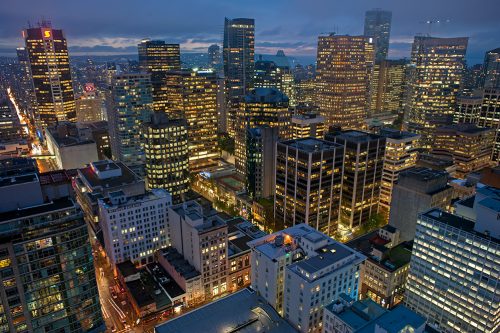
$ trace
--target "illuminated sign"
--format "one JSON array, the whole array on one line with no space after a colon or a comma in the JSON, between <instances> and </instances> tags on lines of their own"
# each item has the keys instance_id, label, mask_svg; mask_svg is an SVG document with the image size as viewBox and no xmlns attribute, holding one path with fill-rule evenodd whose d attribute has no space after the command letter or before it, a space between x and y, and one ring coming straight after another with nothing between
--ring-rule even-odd
<instances>
[{"instance_id":1,"label":"illuminated sign","mask_svg":"<svg viewBox=\"0 0 500 333\"><path fill-rule=\"evenodd\" d=\"M92 83L86 83L84 87L84 91L87 92L92 92L96 90L94 84Z\"/></svg>"},{"instance_id":2,"label":"illuminated sign","mask_svg":"<svg viewBox=\"0 0 500 333\"><path fill-rule=\"evenodd\" d=\"M43 31L44 35L44 38L51 38L51 30L45 30Z\"/></svg>"}]
</instances>

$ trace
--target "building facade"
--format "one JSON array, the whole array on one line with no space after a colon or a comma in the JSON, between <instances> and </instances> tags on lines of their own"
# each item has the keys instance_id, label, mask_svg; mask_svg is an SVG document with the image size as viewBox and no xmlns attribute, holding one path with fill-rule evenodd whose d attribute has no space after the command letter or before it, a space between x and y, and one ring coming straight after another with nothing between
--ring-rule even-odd
<instances>
[{"instance_id":1,"label":"building facade","mask_svg":"<svg viewBox=\"0 0 500 333\"><path fill-rule=\"evenodd\" d=\"M364 30L364 35L370 37L374 38L375 54L375 60L378 62L382 61L386 59L388 54L390 34L391 29L392 13L391 11L386 11L379 9L374 9L372 10L366 11L365 15Z\"/></svg>"},{"instance_id":2,"label":"building facade","mask_svg":"<svg viewBox=\"0 0 500 333\"><path fill-rule=\"evenodd\" d=\"M328 36L320 36L318 39L317 66L315 83L316 93L316 101L322 116L325 117L327 126L334 125L349 129L358 129L362 128L370 106L370 82L373 70L374 56L373 44L367 36L344 36L332 34Z\"/></svg>"},{"instance_id":3,"label":"building facade","mask_svg":"<svg viewBox=\"0 0 500 333\"><path fill-rule=\"evenodd\" d=\"M339 208L343 170L344 150L343 145L312 138L283 141L277 144L276 161L276 173L275 180L276 188L274 198L274 220L275 226L271 230L278 230L298 224L305 223L330 236L336 235L339 216Z\"/></svg>"},{"instance_id":4,"label":"building facade","mask_svg":"<svg viewBox=\"0 0 500 333\"><path fill-rule=\"evenodd\" d=\"M328 141L334 142L343 146L345 150L340 217L340 222L341 232L348 233L366 224L375 214L379 213L379 205L381 190L383 168L386 145L386 137L359 131L344 131L342 132L332 132L327 134L324 138Z\"/></svg>"},{"instance_id":5,"label":"building facade","mask_svg":"<svg viewBox=\"0 0 500 333\"><path fill-rule=\"evenodd\" d=\"M225 84L227 119L227 129L230 136L234 138L236 131L236 113L245 96L253 87L253 82L255 59L255 53L254 49L255 45L255 24L254 19L244 18L237 18L233 19L225 18L224 27L223 50L223 60Z\"/></svg>"},{"instance_id":6,"label":"building facade","mask_svg":"<svg viewBox=\"0 0 500 333\"><path fill-rule=\"evenodd\" d=\"M72 83L67 44L67 42L62 30L52 28L50 22L42 22L39 27L33 28L29 28L23 31L23 37L25 41L25 46L29 59L30 72L36 98L36 104L35 121L38 127L43 127L54 124L58 121L73 121L76 119L74 94Z\"/></svg>"},{"instance_id":7,"label":"building facade","mask_svg":"<svg viewBox=\"0 0 500 333\"><path fill-rule=\"evenodd\" d=\"M145 160L145 166L147 185L149 189L158 188L166 189L170 194L174 203L181 201L185 194L189 189L189 165L188 142L188 130L187 122L183 119L168 119L168 117L164 112L158 111L151 116L151 122L143 125L143 129Z\"/></svg>"},{"instance_id":8,"label":"building facade","mask_svg":"<svg viewBox=\"0 0 500 333\"><path fill-rule=\"evenodd\" d=\"M147 122L150 118L153 103L151 79L149 74L121 74L114 77L111 89L108 93L107 100L108 105L107 109L110 135L111 150L114 159L123 162L136 173L142 176L144 175L144 153L141 143L141 135L140 131L142 123Z\"/></svg>"},{"instance_id":9,"label":"building facade","mask_svg":"<svg viewBox=\"0 0 500 333\"><path fill-rule=\"evenodd\" d=\"M500 159L500 89L485 89L483 96L483 102L477 125L481 127L485 127L492 128L495 132L495 141L493 149L492 157L491 159L497 163Z\"/></svg>"},{"instance_id":10,"label":"building facade","mask_svg":"<svg viewBox=\"0 0 500 333\"><path fill-rule=\"evenodd\" d=\"M326 131L325 124L325 118L317 113L313 112L303 113L293 115L291 119L291 126L290 133L291 139L297 139L311 137L319 139L323 138Z\"/></svg>"},{"instance_id":11,"label":"building facade","mask_svg":"<svg viewBox=\"0 0 500 333\"><path fill-rule=\"evenodd\" d=\"M99 210L99 220L103 234L105 251L108 259L113 267L118 264L129 260L136 265L141 266L152 262L156 251L169 245L169 218L168 209L173 203L170 195L165 189L154 189L143 194L132 196L126 195L124 191L118 191L109 193L107 198L98 200Z\"/></svg>"},{"instance_id":12,"label":"building facade","mask_svg":"<svg viewBox=\"0 0 500 333\"><path fill-rule=\"evenodd\" d=\"M496 49L486 52L483 66L484 76L484 88L495 89L500 89L500 48L496 48Z\"/></svg>"},{"instance_id":13,"label":"building facade","mask_svg":"<svg viewBox=\"0 0 500 333\"><path fill-rule=\"evenodd\" d=\"M432 146L434 128L451 123L451 119L456 107L456 97L459 91L464 69L464 60L468 42L468 38L441 38L416 36L413 43L411 57L411 64L415 69L409 84L410 91L406 123L409 131L421 135L420 146L427 149Z\"/></svg>"}]
</instances>

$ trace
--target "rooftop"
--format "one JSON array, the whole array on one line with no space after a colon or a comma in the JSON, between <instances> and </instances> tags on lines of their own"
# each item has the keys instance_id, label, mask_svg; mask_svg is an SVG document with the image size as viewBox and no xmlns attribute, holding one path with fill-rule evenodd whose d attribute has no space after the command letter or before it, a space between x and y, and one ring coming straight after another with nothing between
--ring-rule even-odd
<instances>
[{"instance_id":1,"label":"rooftop","mask_svg":"<svg viewBox=\"0 0 500 333\"><path fill-rule=\"evenodd\" d=\"M79 176L86 185L93 191L99 190L104 191L108 191L115 188L134 184L140 182L144 181L121 162L101 161L92 163L92 165L78 170ZM121 169L121 173L117 176L106 178L102 178L97 172L110 171L114 170L118 171L118 169ZM98 171L96 172L94 168Z\"/></svg>"},{"instance_id":2,"label":"rooftop","mask_svg":"<svg viewBox=\"0 0 500 333\"><path fill-rule=\"evenodd\" d=\"M383 138L382 136L366 132L354 130L347 130L345 131L344 131L329 133L329 135L338 138L342 139L349 142L366 142L376 140Z\"/></svg>"},{"instance_id":3,"label":"rooftop","mask_svg":"<svg viewBox=\"0 0 500 333\"><path fill-rule=\"evenodd\" d=\"M277 144L283 145L295 148L301 151L304 151L309 153L318 152L324 150L332 150L344 147L340 144L315 138L309 137L311 138L303 138L292 140L284 141Z\"/></svg>"},{"instance_id":4,"label":"rooftop","mask_svg":"<svg viewBox=\"0 0 500 333\"><path fill-rule=\"evenodd\" d=\"M193 266L186 260L184 258L174 247L168 247L160 250L161 254L176 271L187 280L191 279L200 275L200 272L197 271L194 266Z\"/></svg>"},{"instance_id":5,"label":"rooftop","mask_svg":"<svg viewBox=\"0 0 500 333\"><path fill-rule=\"evenodd\" d=\"M65 147L90 144L95 144L95 141L87 139L80 137L78 128L75 123L63 122L58 125L51 127L47 128L46 132L50 135L59 147Z\"/></svg>"},{"instance_id":6,"label":"rooftop","mask_svg":"<svg viewBox=\"0 0 500 333\"><path fill-rule=\"evenodd\" d=\"M285 333L296 332L295 329L276 313L275 310L254 292L247 288L194 310L160 325L154 328L156 333L174 333L193 332L216 333L222 332L235 333L235 332L242 333L263 332L270 333Z\"/></svg>"},{"instance_id":7,"label":"rooftop","mask_svg":"<svg viewBox=\"0 0 500 333\"><path fill-rule=\"evenodd\" d=\"M287 96L276 88L255 88L248 93L245 97L245 103L264 103L268 104L273 103L286 103L287 106L289 100Z\"/></svg>"},{"instance_id":8,"label":"rooftop","mask_svg":"<svg viewBox=\"0 0 500 333\"><path fill-rule=\"evenodd\" d=\"M380 135L393 140L416 140L421 137L420 136L420 135L413 133L404 131L400 131L395 129L389 128L381 128L380 131Z\"/></svg>"},{"instance_id":9,"label":"rooftop","mask_svg":"<svg viewBox=\"0 0 500 333\"><path fill-rule=\"evenodd\" d=\"M68 197L64 197L62 198L56 199L50 202L35 206L16 210L7 212L0 213L0 223L16 219L24 218L28 217L47 213L70 208L76 207L75 203Z\"/></svg>"},{"instance_id":10,"label":"rooftop","mask_svg":"<svg viewBox=\"0 0 500 333\"><path fill-rule=\"evenodd\" d=\"M8 186L24 184L24 183L37 182L39 181L37 174L33 173L31 174L26 174L7 177L0 177L0 187L4 187Z\"/></svg>"},{"instance_id":11,"label":"rooftop","mask_svg":"<svg viewBox=\"0 0 500 333\"><path fill-rule=\"evenodd\" d=\"M295 264L299 268L305 272L311 275L319 272L323 269L327 267L331 266L340 261L354 254L354 251L339 243L335 243L327 246L322 249L318 250L318 255L302 260ZM294 265L289 266L292 271ZM311 278L312 281L315 278Z\"/></svg>"}]
</instances>

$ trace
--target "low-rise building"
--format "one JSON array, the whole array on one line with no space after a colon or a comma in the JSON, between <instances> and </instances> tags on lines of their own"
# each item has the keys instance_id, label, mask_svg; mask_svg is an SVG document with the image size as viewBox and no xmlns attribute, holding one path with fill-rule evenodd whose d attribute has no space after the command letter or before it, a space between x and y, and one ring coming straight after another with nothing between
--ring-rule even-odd
<instances>
[{"instance_id":1,"label":"low-rise building","mask_svg":"<svg viewBox=\"0 0 500 333\"><path fill-rule=\"evenodd\" d=\"M326 130L325 119L323 116L319 115L319 112L307 112L303 113L299 113L292 116L291 121L291 139L295 139L313 137L313 138L322 139Z\"/></svg>"},{"instance_id":2,"label":"low-rise building","mask_svg":"<svg viewBox=\"0 0 500 333\"><path fill-rule=\"evenodd\" d=\"M56 163L59 169L69 169L80 168L93 161L98 160L97 149L96 142L81 134L78 128L74 123L64 122L52 127L47 128L46 135L47 146L50 153L55 156Z\"/></svg>"},{"instance_id":3,"label":"low-rise building","mask_svg":"<svg viewBox=\"0 0 500 333\"><path fill-rule=\"evenodd\" d=\"M143 194L131 196L126 194L122 190L109 193L107 198L98 199L99 211L99 218L103 235L105 251L109 261L114 266L119 263L129 260L138 265L144 265L153 262L154 253L159 249L167 246L170 242L168 233L169 221L168 209L172 204L171 196L165 189L154 189Z\"/></svg>"},{"instance_id":4,"label":"low-rise building","mask_svg":"<svg viewBox=\"0 0 500 333\"><path fill-rule=\"evenodd\" d=\"M427 332L426 319L403 305L400 305L389 311L385 309L370 299L356 301L343 294L339 300L325 307L324 311L323 326L323 333L370 333L374 332L381 333L411 332L416 333L422 333Z\"/></svg>"},{"instance_id":5,"label":"low-rise building","mask_svg":"<svg viewBox=\"0 0 500 333\"><path fill-rule=\"evenodd\" d=\"M370 298L384 308L392 308L402 302L405 289L404 287L407 280L411 255L411 243L404 242L400 243L398 230L388 224L380 229L357 238L345 244L346 245L364 254L368 259L361 265L360 280L360 299Z\"/></svg>"}]
</instances>

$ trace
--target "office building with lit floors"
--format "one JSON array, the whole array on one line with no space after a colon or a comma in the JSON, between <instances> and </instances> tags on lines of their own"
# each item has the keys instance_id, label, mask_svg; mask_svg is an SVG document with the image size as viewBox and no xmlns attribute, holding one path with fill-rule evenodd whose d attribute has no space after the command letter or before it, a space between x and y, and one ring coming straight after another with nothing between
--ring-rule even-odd
<instances>
[{"instance_id":1,"label":"office building with lit floors","mask_svg":"<svg viewBox=\"0 0 500 333\"><path fill-rule=\"evenodd\" d=\"M140 129L143 123L149 121L153 103L151 79L149 74L121 74L113 77L111 88L106 97L107 101L107 109L110 137L111 148L113 159L121 161L139 175L144 177L144 152L142 146Z\"/></svg>"},{"instance_id":2,"label":"office building with lit floors","mask_svg":"<svg viewBox=\"0 0 500 333\"><path fill-rule=\"evenodd\" d=\"M385 137L365 132L351 130L351 131L330 132L325 135L325 140L339 144L345 147L345 152L342 185L342 193L340 213L340 221L339 230L342 234L347 235L354 230L364 225L374 216L379 213L379 207L386 142Z\"/></svg>"},{"instance_id":3,"label":"office building with lit floors","mask_svg":"<svg viewBox=\"0 0 500 333\"><path fill-rule=\"evenodd\" d=\"M113 267L128 260L138 266L142 266L152 262L156 251L168 245L170 241L169 232L169 220L168 209L173 203L170 195L165 189L154 189L139 195L127 196L123 190L109 193L107 198L98 200L99 210L99 220L103 234L105 251L107 258Z\"/></svg>"},{"instance_id":4,"label":"office building with lit floors","mask_svg":"<svg viewBox=\"0 0 500 333\"><path fill-rule=\"evenodd\" d=\"M481 127L485 127L492 128L495 132L495 141L493 149L492 157L491 159L496 162L500 161L500 89L485 89L483 96L483 102L477 125Z\"/></svg>"},{"instance_id":5,"label":"office building with lit floors","mask_svg":"<svg viewBox=\"0 0 500 333\"><path fill-rule=\"evenodd\" d=\"M451 123L456 106L456 97L459 91L463 73L465 56L468 42L468 38L440 38L425 36L415 36L411 54L411 64L414 68L409 85L410 90L405 121L408 131L422 135L419 144L423 148L427 149L431 148L435 128Z\"/></svg>"},{"instance_id":6,"label":"office building with lit floors","mask_svg":"<svg viewBox=\"0 0 500 333\"><path fill-rule=\"evenodd\" d=\"M477 124L479 120L480 115L483 102L483 94L481 90L481 93L476 93L472 95L459 95L457 98L457 105L453 119L453 123L468 123Z\"/></svg>"},{"instance_id":7,"label":"office building with lit floors","mask_svg":"<svg viewBox=\"0 0 500 333\"><path fill-rule=\"evenodd\" d=\"M327 36L318 36L317 66L315 84L315 100L320 109L321 115L325 118L327 126L335 125L347 129L362 129L370 106L369 100L370 96L370 82L373 70L374 56L373 44L370 37L362 36L351 36L331 34Z\"/></svg>"},{"instance_id":8,"label":"office building with lit floors","mask_svg":"<svg viewBox=\"0 0 500 333\"><path fill-rule=\"evenodd\" d=\"M274 194L275 163L276 157L276 145L278 141L278 127L260 126L262 127L252 128L247 130L246 147L246 168L247 172L245 176L245 184L247 193L250 197L255 199L264 198L268 198Z\"/></svg>"},{"instance_id":9,"label":"office building with lit floors","mask_svg":"<svg viewBox=\"0 0 500 333\"><path fill-rule=\"evenodd\" d=\"M57 332L66 333L75 332L90 333L105 332L106 328L102 316L89 236L82 212L77 204L68 196L47 195L43 190L37 173L23 172L13 176L3 177L0 183L0 268L0 332Z\"/></svg>"},{"instance_id":10,"label":"office building with lit floors","mask_svg":"<svg viewBox=\"0 0 500 333\"><path fill-rule=\"evenodd\" d=\"M484 87L488 89L500 89L500 48L497 48L486 52L483 66L484 74Z\"/></svg>"},{"instance_id":11,"label":"office building with lit floors","mask_svg":"<svg viewBox=\"0 0 500 333\"><path fill-rule=\"evenodd\" d=\"M382 128L379 133L382 136L386 137L386 145L382 175L382 179L380 195L380 209L387 221L389 215L393 185L397 182L400 172L415 166L417 161L417 142L421 136L408 132L400 131L388 128Z\"/></svg>"},{"instance_id":12,"label":"office building with lit floors","mask_svg":"<svg viewBox=\"0 0 500 333\"><path fill-rule=\"evenodd\" d=\"M382 113L402 114L405 101L404 99L406 90L408 65L408 61L404 60L385 60L374 65L374 69L371 84L370 112L372 116Z\"/></svg>"},{"instance_id":13,"label":"office building with lit floors","mask_svg":"<svg viewBox=\"0 0 500 333\"><path fill-rule=\"evenodd\" d=\"M374 42L375 56L375 60L378 62L382 61L386 59L388 54L391 26L392 16L392 12L379 9L374 9L372 10L366 11L365 15L364 30L364 35L373 38Z\"/></svg>"},{"instance_id":14,"label":"office building with lit floors","mask_svg":"<svg viewBox=\"0 0 500 333\"><path fill-rule=\"evenodd\" d=\"M354 298L358 297L358 283L360 264L365 260L365 256L332 239L310 226L303 224L300 224L257 239L248 243L251 249L251 287L300 332L321 332L323 307L337 299L344 292Z\"/></svg>"},{"instance_id":15,"label":"office building with lit floors","mask_svg":"<svg viewBox=\"0 0 500 333\"><path fill-rule=\"evenodd\" d=\"M318 113L314 112L308 112L306 113L302 113L296 114L292 116L291 121L290 138L295 139L311 137L319 139L323 139L326 128L325 123L325 118Z\"/></svg>"},{"instance_id":16,"label":"office building with lit floors","mask_svg":"<svg viewBox=\"0 0 500 333\"><path fill-rule=\"evenodd\" d=\"M53 29L50 22L44 21L37 27L31 27L23 31L23 37L25 42L25 46L29 59L30 72L36 99L36 104L35 121L38 127L43 127L53 125L58 121L66 120L73 121L76 119L74 94L68 53L67 42L62 30L58 29Z\"/></svg>"},{"instance_id":17,"label":"office building with lit floors","mask_svg":"<svg viewBox=\"0 0 500 333\"><path fill-rule=\"evenodd\" d=\"M495 134L494 129L477 127L475 124L454 124L436 129L431 153L435 156L453 161L456 168L455 177L463 179L470 173L478 171L491 165L491 159L495 138Z\"/></svg>"},{"instance_id":18,"label":"office building with lit floors","mask_svg":"<svg viewBox=\"0 0 500 333\"><path fill-rule=\"evenodd\" d=\"M76 99L76 121L81 123L92 122L96 122L104 120L105 118L103 111L104 102L103 98L103 94L96 90L95 86L91 83L85 84L83 93Z\"/></svg>"},{"instance_id":19,"label":"office building with lit floors","mask_svg":"<svg viewBox=\"0 0 500 333\"><path fill-rule=\"evenodd\" d=\"M274 199L274 231L298 224L305 223L325 234L332 236L336 234L338 221L342 179L344 154L344 149L343 145L312 138L283 141L277 144L275 181L276 187Z\"/></svg>"},{"instance_id":20,"label":"office building with lit floors","mask_svg":"<svg viewBox=\"0 0 500 333\"><path fill-rule=\"evenodd\" d=\"M162 92L166 102L165 112L172 118L182 118L186 119L188 125L189 165L191 172L200 171L207 167L216 165L216 160L219 155L217 147L217 129L218 123L217 116L217 78L215 72L207 71L183 70L181 71L171 71L165 74L165 81L162 87L165 91Z\"/></svg>"},{"instance_id":21,"label":"office building with lit floors","mask_svg":"<svg viewBox=\"0 0 500 333\"><path fill-rule=\"evenodd\" d=\"M280 140L289 138L289 133L290 121L292 114L292 109L289 108L289 98L276 88L256 88L247 94L241 108L237 111L235 145L235 164L237 171L243 175L246 175L246 143L247 129L263 126L278 127L278 135Z\"/></svg>"},{"instance_id":22,"label":"office building with lit floors","mask_svg":"<svg viewBox=\"0 0 500 333\"><path fill-rule=\"evenodd\" d=\"M151 117L151 121L143 126L143 134L145 158L145 166L147 185L149 189L158 188L165 188L171 195L174 203L181 201L184 195L189 189L189 165L188 142L188 135L187 122L183 119L169 119L167 115L161 111L157 111Z\"/></svg>"},{"instance_id":23,"label":"office building with lit floors","mask_svg":"<svg viewBox=\"0 0 500 333\"><path fill-rule=\"evenodd\" d=\"M500 230L498 222L498 216L500 212L500 189L487 187L478 189L476 196L457 203L455 214L450 214L438 209L432 209L420 214L418 218L405 300L407 306L428 319L429 324L442 332L498 332L500 328L500 291L498 287L500 280L499 268L500 258Z\"/></svg>"},{"instance_id":24,"label":"office building with lit floors","mask_svg":"<svg viewBox=\"0 0 500 333\"><path fill-rule=\"evenodd\" d=\"M223 65L225 81L225 88L227 119L227 131L230 136L234 138L236 131L236 113L244 99L245 95L253 88L253 82L255 62L255 23L254 19L246 18L235 18L233 19L225 18L224 25L223 52Z\"/></svg>"}]
</instances>

